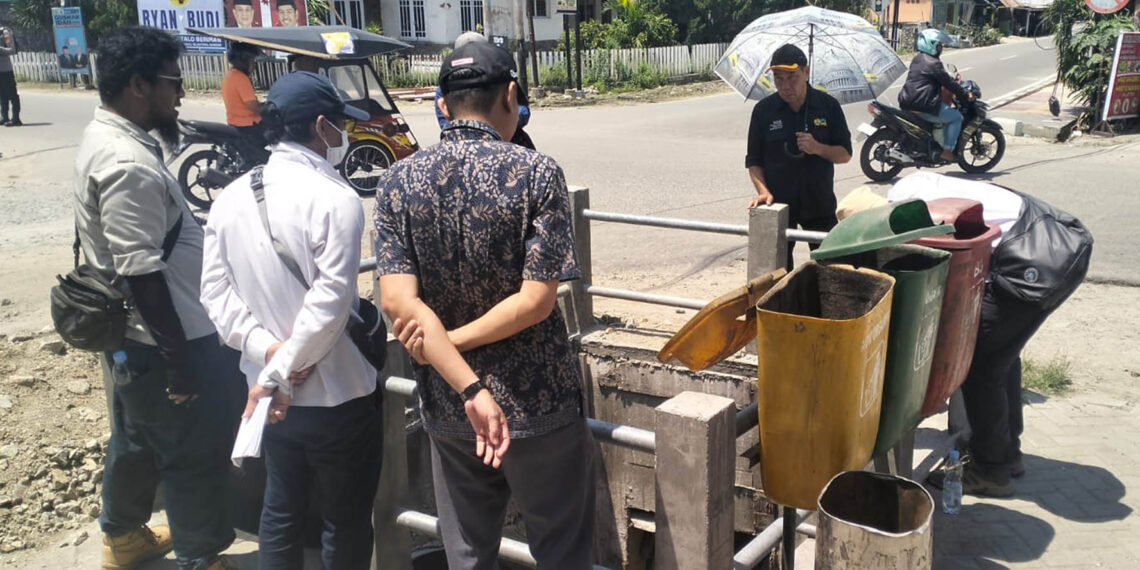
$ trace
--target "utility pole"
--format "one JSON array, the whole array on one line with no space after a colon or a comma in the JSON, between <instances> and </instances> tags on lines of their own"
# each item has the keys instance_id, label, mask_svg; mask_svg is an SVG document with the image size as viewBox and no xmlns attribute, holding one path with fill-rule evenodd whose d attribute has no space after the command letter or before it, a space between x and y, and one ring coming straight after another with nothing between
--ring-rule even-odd
<instances>
[{"instance_id":1,"label":"utility pole","mask_svg":"<svg viewBox=\"0 0 1140 570\"><path fill-rule=\"evenodd\" d=\"M892 20L891 43L893 49L897 52L898 48L898 24L899 18L900 0L894 0L892 14Z\"/></svg>"},{"instance_id":2,"label":"utility pole","mask_svg":"<svg viewBox=\"0 0 1140 570\"><path fill-rule=\"evenodd\" d=\"M523 20L524 14L523 2L529 0L513 0L514 14L514 33L513 35L517 52L516 51L517 68L519 71L519 83L523 90L527 90L526 55Z\"/></svg>"},{"instance_id":3,"label":"utility pole","mask_svg":"<svg viewBox=\"0 0 1140 570\"><path fill-rule=\"evenodd\" d=\"M483 27L482 32L485 38L487 38L489 42L492 34L491 23L491 16L492 12L490 6L490 0L482 0L482 15Z\"/></svg>"},{"instance_id":4,"label":"utility pole","mask_svg":"<svg viewBox=\"0 0 1140 570\"><path fill-rule=\"evenodd\" d=\"M575 14L575 64L577 69L576 88L578 92L582 92L582 64L581 60L582 42L580 31L580 24L584 14L584 6L582 0L577 0L577 10Z\"/></svg>"},{"instance_id":5,"label":"utility pole","mask_svg":"<svg viewBox=\"0 0 1140 570\"><path fill-rule=\"evenodd\" d=\"M524 0L526 3L526 9L529 31L530 56L533 75L532 80L536 87L540 86L540 81L538 71L538 66L534 25L535 0Z\"/></svg>"}]
</instances>

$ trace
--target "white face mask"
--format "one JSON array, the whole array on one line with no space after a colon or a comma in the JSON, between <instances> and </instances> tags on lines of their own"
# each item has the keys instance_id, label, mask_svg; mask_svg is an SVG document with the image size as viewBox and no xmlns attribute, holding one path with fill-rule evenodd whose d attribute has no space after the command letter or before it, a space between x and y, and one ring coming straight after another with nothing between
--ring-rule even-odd
<instances>
[{"instance_id":1,"label":"white face mask","mask_svg":"<svg viewBox=\"0 0 1140 570\"><path fill-rule=\"evenodd\" d=\"M326 145L327 149L326 154L326 158L332 165L337 166L342 162L347 154L349 146L349 141L347 132L338 128L330 122L327 123L340 134L340 144L336 146L329 145L322 136L322 140Z\"/></svg>"}]
</instances>

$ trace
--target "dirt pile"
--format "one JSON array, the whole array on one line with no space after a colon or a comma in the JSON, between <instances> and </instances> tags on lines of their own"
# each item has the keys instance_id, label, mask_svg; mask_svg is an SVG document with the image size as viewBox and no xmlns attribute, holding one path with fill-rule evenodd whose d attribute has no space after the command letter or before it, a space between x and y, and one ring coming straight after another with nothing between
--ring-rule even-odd
<instances>
[{"instance_id":1,"label":"dirt pile","mask_svg":"<svg viewBox=\"0 0 1140 570\"><path fill-rule=\"evenodd\" d=\"M98 361L94 355L70 350L52 333L0 338L0 555L39 546L51 535L84 526L99 515L103 462L110 435Z\"/></svg>"}]
</instances>

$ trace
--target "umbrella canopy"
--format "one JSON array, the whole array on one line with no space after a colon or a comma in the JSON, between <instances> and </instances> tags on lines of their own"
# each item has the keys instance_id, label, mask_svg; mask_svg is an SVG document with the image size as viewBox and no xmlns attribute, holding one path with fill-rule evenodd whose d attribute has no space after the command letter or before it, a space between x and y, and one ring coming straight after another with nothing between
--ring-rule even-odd
<instances>
[{"instance_id":1,"label":"umbrella canopy","mask_svg":"<svg viewBox=\"0 0 1140 570\"><path fill-rule=\"evenodd\" d=\"M345 59L362 58L412 47L408 44L385 36L345 26L306 26L301 27L245 28L189 28L190 32L224 39L230 41L247 43L273 50L327 59Z\"/></svg>"},{"instance_id":2,"label":"umbrella canopy","mask_svg":"<svg viewBox=\"0 0 1140 570\"><path fill-rule=\"evenodd\" d=\"M874 27L865 20L854 15L809 6L765 16L754 21L736 36L716 66L715 73L746 98L757 100L775 92L771 72L767 71L772 55L777 48L788 43L795 45L808 54L811 85L826 92L843 104L876 98L906 71L906 67Z\"/></svg>"}]
</instances>

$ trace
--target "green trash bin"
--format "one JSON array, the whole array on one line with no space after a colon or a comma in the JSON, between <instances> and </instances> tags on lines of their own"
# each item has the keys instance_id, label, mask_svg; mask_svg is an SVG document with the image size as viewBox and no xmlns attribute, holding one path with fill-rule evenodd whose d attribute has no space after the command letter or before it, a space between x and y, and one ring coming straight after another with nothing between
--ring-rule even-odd
<instances>
[{"instance_id":1,"label":"green trash bin","mask_svg":"<svg viewBox=\"0 0 1140 570\"><path fill-rule=\"evenodd\" d=\"M909 200L855 213L832 230L811 258L825 262L871 268L887 274L895 279L894 299L891 308L881 412L873 457L880 457L896 444L904 434L918 424L930 374L950 256L948 252L915 245L900 245L918 238L946 234L954 231L952 224L934 224L924 201Z\"/></svg>"}]
</instances>

